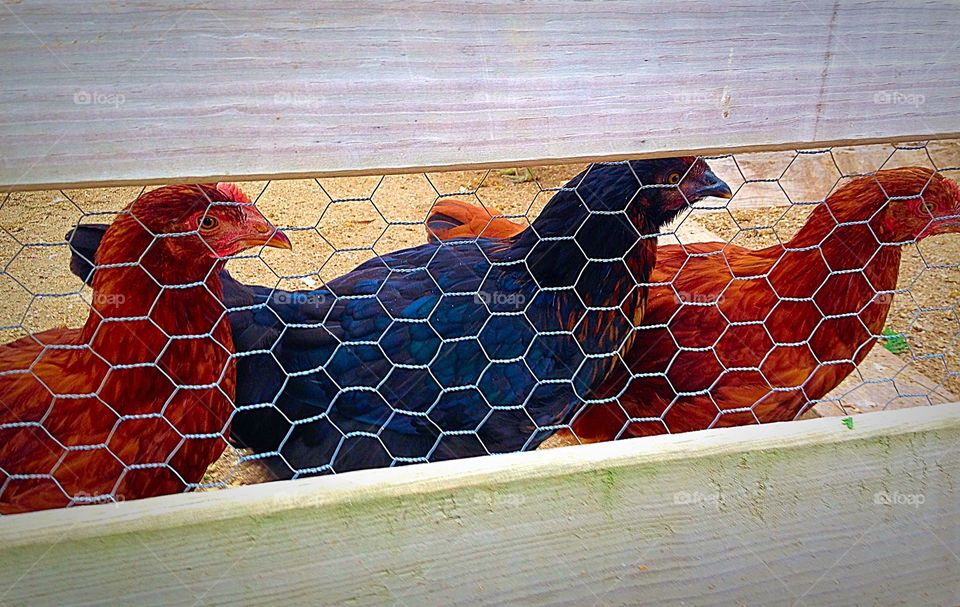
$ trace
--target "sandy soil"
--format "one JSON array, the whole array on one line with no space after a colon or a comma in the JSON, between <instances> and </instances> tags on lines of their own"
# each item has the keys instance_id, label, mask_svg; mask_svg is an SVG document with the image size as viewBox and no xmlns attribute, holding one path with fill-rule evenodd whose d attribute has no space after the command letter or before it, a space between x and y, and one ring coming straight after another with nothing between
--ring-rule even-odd
<instances>
[{"instance_id":1,"label":"sandy soil","mask_svg":"<svg viewBox=\"0 0 960 607\"><path fill-rule=\"evenodd\" d=\"M242 183L242 188L257 201L261 210L289 233L296 252L267 250L260 256L230 262L231 273L245 281L293 288L316 287L377 254L424 242L423 220L438 197L451 196L497 207L505 213L533 220L551 194L542 190L560 186L583 168L582 164L507 171L454 172L398 176ZM69 271L69 252L62 237L77 222L109 222L113 214L138 195L140 188L108 188L104 189L10 194L0 206L0 298L0 340L4 342L51 326L81 324L86 318L90 293ZM714 170L738 192L732 204L705 201L688 219L739 245L756 248L790 237L802 224L811 207L790 203L822 200L843 174L864 172L892 166L918 164L941 167L960 167L960 143L952 142L914 150L895 150L889 146L842 148L820 154L757 154L711 160ZM926 375L960 393L960 322L956 308L960 295L960 237L932 238L906 250L899 284L910 293L896 299L888 326L907 334L913 358ZM254 465L234 466L238 455L231 449L208 473L208 482L243 484L261 479Z\"/></svg>"}]
</instances>

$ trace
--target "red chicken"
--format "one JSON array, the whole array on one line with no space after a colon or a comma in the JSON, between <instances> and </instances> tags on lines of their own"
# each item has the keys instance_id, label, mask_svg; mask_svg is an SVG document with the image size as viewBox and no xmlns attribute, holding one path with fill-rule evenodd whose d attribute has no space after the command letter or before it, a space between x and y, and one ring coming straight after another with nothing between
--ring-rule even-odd
<instances>
[{"instance_id":1,"label":"red chicken","mask_svg":"<svg viewBox=\"0 0 960 607\"><path fill-rule=\"evenodd\" d=\"M527 227L504 218L503 213L495 208L475 205L452 199L443 199L435 204L426 223L428 241L482 238L508 238L521 232Z\"/></svg>"},{"instance_id":2,"label":"red chicken","mask_svg":"<svg viewBox=\"0 0 960 607\"><path fill-rule=\"evenodd\" d=\"M32 335L0 347L0 513L7 514L87 503L160 495L182 491L196 483L225 447L223 436L233 412L235 381L231 330L221 298L222 289L218 271L227 257L256 246L290 248L290 242L251 205L233 184L167 186L142 195L113 221L97 254L90 315L81 329L56 328Z\"/></svg>"},{"instance_id":3,"label":"red chicken","mask_svg":"<svg viewBox=\"0 0 960 607\"><path fill-rule=\"evenodd\" d=\"M624 357L635 375L630 383L626 373L608 378L602 394L619 397L619 402L585 408L571 422L579 439L590 442L616 438L793 419L836 387L870 351L883 328L897 284L902 245L935 234L960 233L960 190L956 183L924 168L891 169L849 180L811 213L805 225L790 242L755 251L721 242L660 246L653 275L647 310L636 344ZM428 222L428 234L443 238L506 237L523 230L523 226L495 216L500 213L453 200L440 202Z\"/></svg>"}]
</instances>

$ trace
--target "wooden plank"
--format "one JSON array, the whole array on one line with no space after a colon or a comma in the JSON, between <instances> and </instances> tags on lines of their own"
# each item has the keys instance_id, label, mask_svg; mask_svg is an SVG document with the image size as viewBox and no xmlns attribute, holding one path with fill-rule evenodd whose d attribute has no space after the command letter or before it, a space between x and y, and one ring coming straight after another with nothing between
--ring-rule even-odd
<instances>
[{"instance_id":1,"label":"wooden plank","mask_svg":"<svg viewBox=\"0 0 960 607\"><path fill-rule=\"evenodd\" d=\"M448 167L500 166L729 150L767 150L953 136L960 132L960 53L954 52L960 5L942 0L808 2L789 0L563 2L559 0L389 3L364 0L326 2L314 9L289 0L265 4L217 1L186 5L153 0L98 3L40 0L5 3L0 15L0 183L6 189L40 189L70 186L397 172Z\"/></svg>"},{"instance_id":2,"label":"wooden plank","mask_svg":"<svg viewBox=\"0 0 960 607\"><path fill-rule=\"evenodd\" d=\"M960 474L960 404L857 415L851 430L833 418L727 429L348 474L211 493L163 497L137 502L0 518L0 600L7 604L134 604L138 605L493 604L629 604L748 605L893 604L955 605L960 597L960 504L955 496Z\"/></svg>"}]
</instances>

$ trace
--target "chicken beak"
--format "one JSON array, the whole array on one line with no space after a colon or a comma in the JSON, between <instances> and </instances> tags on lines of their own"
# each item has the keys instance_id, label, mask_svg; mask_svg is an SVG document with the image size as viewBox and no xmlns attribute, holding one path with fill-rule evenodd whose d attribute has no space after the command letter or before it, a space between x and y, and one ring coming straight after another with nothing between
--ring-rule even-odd
<instances>
[{"instance_id":1,"label":"chicken beak","mask_svg":"<svg viewBox=\"0 0 960 607\"><path fill-rule=\"evenodd\" d=\"M266 242L263 242L264 246L281 249L292 250L292 244L286 234L274 228L274 231Z\"/></svg>"},{"instance_id":2,"label":"chicken beak","mask_svg":"<svg viewBox=\"0 0 960 607\"><path fill-rule=\"evenodd\" d=\"M948 234L956 234L960 233L960 217L956 216L950 216L933 220L926 230L924 236Z\"/></svg>"},{"instance_id":3,"label":"chicken beak","mask_svg":"<svg viewBox=\"0 0 960 607\"><path fill-rule=\"evenodd\" d=\"M729 199L733 197L732 191L728 185L714 174L711 170L706 170L703 176L704 185L696 190L695 195L697 200L708 197L715 197L725 199Z\"/></svg>"},{"instance_id":4,"label":"chicken beak","mask_svg":"<svg viewBox=\"0 0 960 607\"><path fill-rule=\"evenodd\" d=\"M255 209L250 209L247 213L246 225L248 229L246 234L235 242L245 248L251 248L261 246L291 250L292 244L288 237Z\"/></svg>"}]
</instances>

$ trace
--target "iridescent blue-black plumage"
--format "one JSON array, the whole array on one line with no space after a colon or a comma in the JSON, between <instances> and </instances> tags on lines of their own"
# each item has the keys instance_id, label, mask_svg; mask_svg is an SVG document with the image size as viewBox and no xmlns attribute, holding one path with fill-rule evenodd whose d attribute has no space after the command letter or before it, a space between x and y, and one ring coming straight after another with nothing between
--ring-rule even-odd
<instances>
[{"instance_id":1,"label":"iridescent blue-black plumage","mask_svg":"<svg viewBox=\"0 0 960 607\"><path fill-rule=\"evenodd\" d=\"M592 397L592 392L619 361L618 352L632 340L646 300L645 282L655 261L655 234L690 201L728 191L702 161L686 158L593 165L555 194L530 229L510 239L431 243L375 258L318 290L290 292L241 284L226 276L223 285L238 354L237 412L230 431L233 442L261 454L276 476L284 477L533 449ZM74 247L82 252L84 232L74 233Z\"/></svg>"}]
</instances>

